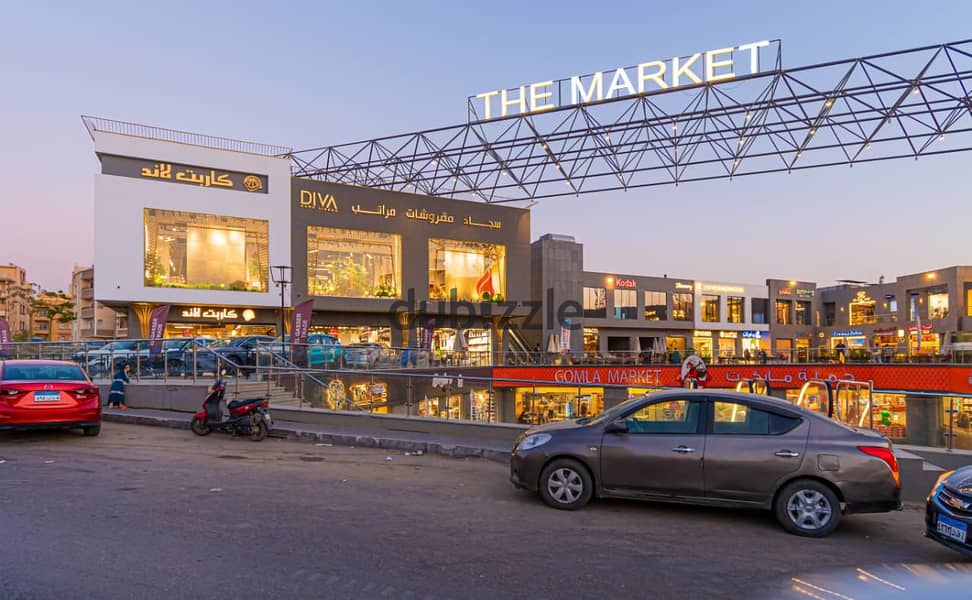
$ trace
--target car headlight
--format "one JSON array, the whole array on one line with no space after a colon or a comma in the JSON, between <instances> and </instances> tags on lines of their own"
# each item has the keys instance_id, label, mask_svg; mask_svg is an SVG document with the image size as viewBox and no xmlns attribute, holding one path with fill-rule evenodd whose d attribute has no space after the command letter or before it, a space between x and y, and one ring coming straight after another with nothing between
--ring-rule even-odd
<instances>
[{"instance_id":1,"label":"car headlight","mask_svg":"<svg viewBox=\"0 0 972 600\"><path fill-rule=\"evenodd\" d=\"M933 493L937 491L944 483L944 481L954 473L954 469L950 471L947 471L941 474L934 485L932 489Z\"/></svg>"},{"instance_id":2,"label":"car headlight","mask_svg":"<svg viewBox=\"0 0 972 600\"><path fill-rule=\"evenodd\" d=\"M553 437L549 434L545 433L541 433L537 434L534 434L527 437L520 443L519 448L521 450L529 450L540 446L548 442Z\"/></svg>"}]
</instances>

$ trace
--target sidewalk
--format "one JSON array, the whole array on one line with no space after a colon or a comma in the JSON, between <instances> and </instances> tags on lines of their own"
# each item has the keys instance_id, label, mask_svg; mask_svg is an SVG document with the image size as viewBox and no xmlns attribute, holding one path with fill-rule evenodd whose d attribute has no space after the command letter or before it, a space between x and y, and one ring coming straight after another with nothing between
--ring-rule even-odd
<instances>
[{"instance_id":1,"label":"sidewalk","mask_svg":"<svg viewBox=\"0 0 972 600\"><path fill-rule=\"evenodd\" d=\"M482 458L507 463L512 452L509 446L486 442L471 444L469 440L444 436L434 436L419 432L355 429L330 428L274 419L274 428L270 436L345 446L355 446L443 455L451 457L465 457ZM188 430L193 415L183 412L147 409L132 409L122 410L105 408L103 414L104 421L132 424L166 427Z\"/></svg>"}]
</instances>

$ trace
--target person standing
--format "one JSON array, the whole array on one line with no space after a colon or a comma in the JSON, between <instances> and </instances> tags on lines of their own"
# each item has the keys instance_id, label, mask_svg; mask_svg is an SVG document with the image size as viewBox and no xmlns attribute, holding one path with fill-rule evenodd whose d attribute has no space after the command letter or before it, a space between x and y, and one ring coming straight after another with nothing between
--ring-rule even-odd
<instances>
[{"instance_id":1,"label":"person standing","mask_svg":"<svg viewBox=\"0 0 972 600\"><path fill-rule=\"evenodd\" d=\"M130 368L130 364L126 361L121 364L118 370L115 374L111 385L107 404L109 408L118 408L123 410L128 408L124 402L125 398L125 385L130 382L129 376Z\"/></svg>"}]
</instances>

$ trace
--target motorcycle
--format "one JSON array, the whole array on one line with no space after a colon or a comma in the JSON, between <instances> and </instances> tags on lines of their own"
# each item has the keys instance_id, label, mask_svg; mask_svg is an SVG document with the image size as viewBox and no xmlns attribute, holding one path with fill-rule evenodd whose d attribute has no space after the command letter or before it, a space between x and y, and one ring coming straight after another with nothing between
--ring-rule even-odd
<instances>
[{"instance_id":1,"label":"motorcycle","mask_svg":"<svg viewBox=\"0 0 972 600\"><path fill-rule=\"evenodd\" d=\"M225 402L226 383L221 378L213 384L203 402L202 409L194 415L190 425L191 430L195 435L204 436L215 430L227 432L236 435L248 435L252 441L261 441L267 437L273 425L269 410L269 398L259 397Z\"/></svg>"}]
</instances>

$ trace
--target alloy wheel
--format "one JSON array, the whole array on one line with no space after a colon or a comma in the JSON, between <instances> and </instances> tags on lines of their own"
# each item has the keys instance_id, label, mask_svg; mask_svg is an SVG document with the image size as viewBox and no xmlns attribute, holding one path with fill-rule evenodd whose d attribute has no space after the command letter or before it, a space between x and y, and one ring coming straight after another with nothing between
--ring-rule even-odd
<instances>
[{"instance_id":1,"label":"alloy wheel","mask_svg":"<svg viewBox=\"0 0 972 600\"><path fill-rule=\"evenodd\" d=\"M787 514L793 523L802 529L811 531L818 530L826 526L831 518L833 508L826 496L818 491L811 489L801 489L791 495L787 503Z\"/></svg>"},{"instance_id":2,"label":"alloy wheel","mask_svg":"<svg viewBox=\"0 0 972 600\"><path fill-rule=\"evenodd\" d=\"M558 502L564 504L569 504L575 502L580 497L583 492L583 481L579 473L572 469L568 468L558 468L549 477L547 483L547 490L552 498Z\"/></svg>"}]
</instances>

